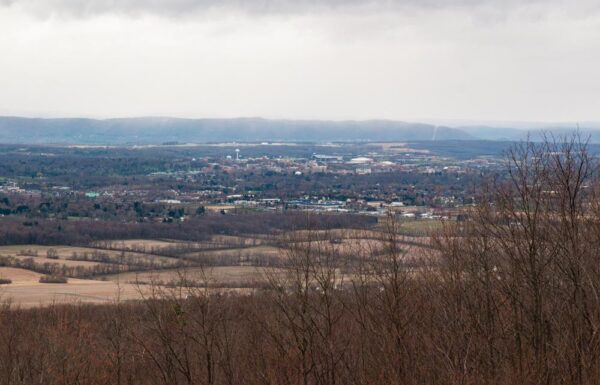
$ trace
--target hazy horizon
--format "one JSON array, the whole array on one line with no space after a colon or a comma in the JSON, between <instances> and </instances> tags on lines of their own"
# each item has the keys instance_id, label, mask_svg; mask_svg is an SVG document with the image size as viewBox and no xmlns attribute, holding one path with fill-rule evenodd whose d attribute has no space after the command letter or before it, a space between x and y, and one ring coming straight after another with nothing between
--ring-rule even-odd
<instances>
[{"instance_id":1,"label":"hazy horizon","mask_svg":"<svg viewBox=\"0 0 600 385\"><path fill-rule=\"evenodd\" d=\"M0 114L0 118L44 119L49 120L74 119L83 119L103 121L111 120L144 119L151 119L204 120L249 120L253 119L269 121L289 121L308 122L313 121L332 122L336 123L351 122L385 121L406 123L413 124L425 124L450 127L466 127L475 128L479 127L500 128L506 128L522 130L531 130L547 128L572 128L576 130L579 128L596 129L600 129L600 121L514 121L508 120L504 121L457 119L429 119L425 118L412 120L406 119L365 118L363 119L336 119L302 118L273 117L263 116L237 116L225 117L205 116L195 117L168 115L137 115L109 116L55 115L33 114L26 115L8 114Z\"/></svg>"}]
</instances>

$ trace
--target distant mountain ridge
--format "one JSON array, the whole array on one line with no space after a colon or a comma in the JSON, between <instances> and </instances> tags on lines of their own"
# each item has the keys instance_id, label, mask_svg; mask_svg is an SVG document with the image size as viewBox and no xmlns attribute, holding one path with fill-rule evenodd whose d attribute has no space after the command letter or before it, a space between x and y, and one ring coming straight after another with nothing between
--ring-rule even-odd
<instances>
[{"instance_id":1,"label":"distant mountain ridge","mask_svg":"<svg viewBox=\"0 0 600 385\"><path fill-rule=\"evenodd\" d=\"M499 141L506 140L511 141L524 140L529 137L532 140L541 140L544 135L557 137L562 137L570 135L577 132L584 141L589 138L591 142L600 143L600 123L594 122L586 122L581 124L557 123L531 123L527 126L524 122L519 124L519 128L500 124L496 126L482 125L457 126L454 127L478 139Z\"/></svg>"},{"instance_id":2,"label":"distant mountain ridge","mask_svg":"<svg viewBox=\"0 0 600 385\"><path fill-rule=\"evenodd\" d=\"M334 141L393 141L462 140L473 139L472 136L458 129L427 124L380 120L358 121L279 120L257 118L211 119L156 118L152 117L138 118L106 119L61 118L55 119L11 117L0 117L0 143L48 143L65 144L69 143L90 144L125 144L129 143L152 144L168 142L199 143L236 141L244 142L283 141L329 142Z\"/></svg>"},{"instance_id":3,"label":"distant mountain ridge","mask_svg":"<svg viewBox=\"0 0 600 385\"><path fill-rule=\"evenodd\" d=\"M431 141L454 140L503 140L510 141L526 139L529 132L532 138L540 138L542 132L558 135L565 135L575 130L564 126L550 126L547 130L536 126L529 131L525 129L505 127L495 127L479 125L454 127L386 120L342 121L302 120L280 120L256 118L208 119L191 119L164 117L149 117L108 119L0 117L0 143L11 144L19 143L28 144L102 144L110 145L131 144L159 144L167 142L194 143L229 142L233 141L246 142L280 141L285 142L345 142L368 141ZM579 131L584 139L590 136L591 142L600 142L600 125L591 124Z\"/></svg>"}]
</instances>

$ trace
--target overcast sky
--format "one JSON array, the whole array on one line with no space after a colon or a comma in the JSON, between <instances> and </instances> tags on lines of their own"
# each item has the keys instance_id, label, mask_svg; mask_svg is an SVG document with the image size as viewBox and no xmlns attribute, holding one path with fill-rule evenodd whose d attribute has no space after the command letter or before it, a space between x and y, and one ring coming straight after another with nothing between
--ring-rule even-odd
<instances>
[{"instance_id":1,"label":"overcast sky","mask_svg":"<svg viewBox=\"0 0 600 385\"><path fill-rule=\"evenodd\" d=\"M166 115L182 117L223 117L258 116L278 118L438 120L535 121L600 121L600 1L514 0L219 0L0 0L0 115L114 117L152 115Z\"/></svg>"}]
</instances>

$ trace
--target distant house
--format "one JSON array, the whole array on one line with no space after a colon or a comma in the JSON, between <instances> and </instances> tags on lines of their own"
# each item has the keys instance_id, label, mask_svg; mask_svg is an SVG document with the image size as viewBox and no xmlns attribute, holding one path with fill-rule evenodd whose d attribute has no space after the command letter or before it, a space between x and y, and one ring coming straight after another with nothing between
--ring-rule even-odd
<instances>
[{"instance_id":1,"label":"distant house","mask_svg":"<svg viewBox=\"0 0 600 385\"><path fill-rule=\"evenodd\" d=\"M366 164L359 164L356 168L355 170L356 174L361 175L365 175L370 174L372 173L372 169Z\"/></svg>"},{"instance_id":2,"label":"distant house","mask_svg":"<svg viewBox=\"0 0 600 385\"><path fill-rule=\"evenodd\" d=\"M328 155L313 154L313 159L318 161L327 162L338 161L342 161L343 157L342 156Z\"/></svg>"},{"instance_id":3,"label":"distant house","mask_svg":"<svg viewBox=\"0 0 600 385\"><path fill-rule=\"evenodd\" d=\"M180 200L170 199L163 199L158 201L159 203L168 204L181 204L181 202Z\"/></svg>"}]
</instances>

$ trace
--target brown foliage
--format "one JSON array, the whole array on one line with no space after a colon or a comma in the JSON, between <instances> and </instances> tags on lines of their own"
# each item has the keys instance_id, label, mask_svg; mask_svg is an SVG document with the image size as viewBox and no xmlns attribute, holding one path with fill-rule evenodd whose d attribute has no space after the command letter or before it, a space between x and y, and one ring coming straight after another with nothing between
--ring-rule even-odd
<instances>
[{"instance_id":1,"label":"brown foliage","mask_svg":"<svg viewBox=\"0 0 600 385\"><path fill-rule=\"evenodd\" d=\"M347 384L600 384L600 260L599 212L595 162L587 156L586 146L575 139L566 142L524 143L508 154L509 177L493 184L464 223L449 225L436 237L436 247L428 258L411 259L398 234L398 223L390 217L380 240L387 246L372 254L367 247L341 251L338 242L323 242L323 232L306 231L285 241L279 270L267 270L269 287L246 294L227 294L203 285L155 286L144 301L103 306L56 306L27 310L4 306L0 312L0 384L274 384L324 385Z\"/></svg>"},{"instance_id":2,"label":"brown foliage","mask_svg":"<svg viewBox=\"0 0 600 385\"><path fill-rule=\"evenodd\" d=\"M68 278L64 276L48 275L44 275L39 278L39 282L41 283L56 284L64 284L68 282Z\"/></svg>"}]
</instances>

